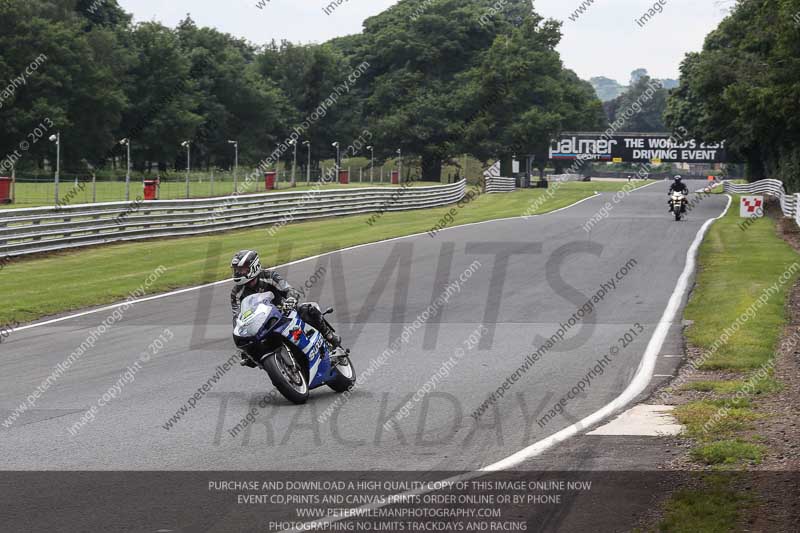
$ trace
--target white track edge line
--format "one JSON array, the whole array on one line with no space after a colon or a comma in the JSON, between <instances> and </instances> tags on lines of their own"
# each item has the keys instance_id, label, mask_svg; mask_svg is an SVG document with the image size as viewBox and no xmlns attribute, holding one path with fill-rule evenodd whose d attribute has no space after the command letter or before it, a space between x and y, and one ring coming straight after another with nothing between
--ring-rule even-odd
<instances>
[{"instance_id":1,"label":"white track edge line","mask_svg":"<svg viewBox=\"0 0 800 533\"><path fill-rule=\"evenodd\" d=\"M653 182L642 186L632 190L631 194L644 189L646 188L664 182L657 180L653 180Z\"/></svg>"},{"instance_id":2,"label":"white track edge line","mask_svg":"<svg viewBox=\"0 0 800 533\"><path fill-rule=\"evenodd\" d=\"M657 327L646 348L636 373L627 388L612 402L576 423L501 460L477 470L448 478L437 483L445 484L466 481L481 477L488 473L508 470L542 453L553 446L574 436L580 432L612 415L626 406L645 390L651 379L659 352L682 301L695 268L697 251L710 225L727 214L732 200L731 195L727 195L728 201L722 214L705 222L696 235L686 255L686 263ZM303 526L324 527L349 517L327 517L323 519L304 523ZM388 500L402 503L402 498L433 492L433 490L419 489L394 495ZM364 513L374 509L385 507L388 503L376 503L354 508ZM304 527L284 531L284 533L291 533L311 530Z\"/></svg>"},{"instance_id":3,"label":"white track edge line","mask_svg":"<svg viewBox=\"0 0 800 533\"><path fill-rule=\"evenodd\" d=\"M112 310L127 304L136 304L177 295L231 282L231 278L223 280L155 295L131 301L122 301L95 309L25 325L9 330L9 334L16 332L61 322L106 311ZM272 266L273 269L281 268L320 258L332 254L348 251L367 246L386 243L398 240L426 235L428 232L423 232L366 243L356 245L304 258L283 264ZM545 216L559 212L575 206L598 196L598 193L568 205L546 213L524 216L509 217L470 223L447 227L439 231L445 231L475 225L503 221Z\"/></svg>"}]
</instances>

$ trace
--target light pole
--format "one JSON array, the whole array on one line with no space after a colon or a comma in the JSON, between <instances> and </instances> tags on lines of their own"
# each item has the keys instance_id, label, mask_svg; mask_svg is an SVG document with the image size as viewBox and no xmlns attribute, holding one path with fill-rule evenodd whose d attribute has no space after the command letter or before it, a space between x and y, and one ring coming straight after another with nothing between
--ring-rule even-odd
<instances>
[{"instance_id":1,"label":"light pole","mask_svg":"<svg viewBox=\"0 0 800 533\"><path fill-rule=\"evenodd\" d=\"M398 183L402 183L402 150L403 149L399 148L397 150L399 166L399 170Z\"/></svg>"},{"instance_id":2,"label":"light pole","mask_svg":"<svg viewBox=\"0 0 800 533\"><path fill-rule=\"evenodd\" d=\"M57 156L55 177L54 181L55 195L55 204L57 205L59 201L59 191L60 169L60 131L55 134L50 136L49 139L50 141L55 143L57 148Z\"/></svg>"},{"instance_id":3,"label":"light pole","mask_svg":"<svg viewBox=\"0 0 800 533\"><path fill-rule=\"evenodd\" d=\"M131 149L130 144L130 138L125 138L120 141L120 145L126 146L127 150L127 160L126 183L126 187L125 200L128 201L130 200L130 184L131 170L130 153Z\"/></svg>"},{"instance_id":4,"label":"light pole","mask_svg":"<svg viewBox=\"0 0 800 533\"><path fill-rule=\"evenodd\" d=\"M303 141L303 145L307 146L308 151L307 166L307 185L310 185L311 165L311 142L309 141Z\"/></svg>"},{"instance_id":5,"label":"light pole","mask_svg":"<svg viewBox=\"0 0 800 533\"><path fill-rule=\"evenodd\" d=\"M190 155L191 141L187 140L183 142L182 141L181 146L185 147L187 151L187 160L186 181L186 199L190 198Z\"/></svg>"},{"instance_id":6,"label":"light pole","mask_svg":"<svg viewBox=\"0 0 800 533\"><path fill-rule=\"evenodd\" d=\"M234 194L238 192L238 141L234 140L228 140L227 143L234 145L235 151L234 176Z\"/></svg>"},{"instance_id":7,"label":"light pole","mask_svg":"<svg viewBox=\"0 0 800 533\"><path fill-rule=\"evenodd\" d=\"M340 148L340 144L338 141L331 144L336 148L336 150L335 176L334 179L338 181L339 173L339 168Z\"/></svg>"},{"instance_id":8,"label":"light pole","mask_svg":"<svg viewBox=\"0 0 800 533\"><path fill-rule=\"evenodd\" d=\"M370 183L373 183L374 171L374 146L368 146L367 149L370 150L371 154L371 159L370 178Z\"/></svg>"},{"instance_id":9,"label":"light pole","mask_svg":"<svg viewBox=\"0 0 800 533\"><path fill-rule=\"evenodd\" d=\"M296 187L296 177L297 155L297 140L293 139L289 141L289 144L293 146L293 163L291 177L290 187Z\"/></svg>"}]
</instances>

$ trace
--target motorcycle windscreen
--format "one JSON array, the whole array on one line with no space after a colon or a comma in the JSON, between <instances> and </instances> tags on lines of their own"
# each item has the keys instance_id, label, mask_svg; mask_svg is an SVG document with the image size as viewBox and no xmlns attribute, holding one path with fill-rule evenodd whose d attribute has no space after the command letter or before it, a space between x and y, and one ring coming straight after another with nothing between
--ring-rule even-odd
<instances>
[{"instance_id":1,"label":"motorcycle windscreen","mask_svg":"<svg viewBox=\"0 0 800 533\"><path fill-rule=\"evenodd\" d=\"M255 337L269 315L269 307L262 307L259 311L259 307L263 304L270 305L274 297L271 292L249 295L242 303L241 309L235 334L239 337Z\"/></svg>"}]
</instances>

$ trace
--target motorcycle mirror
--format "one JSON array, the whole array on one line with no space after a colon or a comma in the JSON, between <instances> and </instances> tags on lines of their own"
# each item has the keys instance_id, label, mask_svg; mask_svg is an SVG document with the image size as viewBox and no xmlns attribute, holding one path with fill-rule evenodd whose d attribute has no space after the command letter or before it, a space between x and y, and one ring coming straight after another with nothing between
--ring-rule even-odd
<instances>
[{"instance_id":1,"label":"motorcycle mirror","mask_svg":"<svg viewBox=\"0 0 800 533\"><path fill-rule=\"evenodd\" d=\"M323 316L330 314L334 312L334 308L330 307L323 313Z\"/></svg>"}]
</instances>

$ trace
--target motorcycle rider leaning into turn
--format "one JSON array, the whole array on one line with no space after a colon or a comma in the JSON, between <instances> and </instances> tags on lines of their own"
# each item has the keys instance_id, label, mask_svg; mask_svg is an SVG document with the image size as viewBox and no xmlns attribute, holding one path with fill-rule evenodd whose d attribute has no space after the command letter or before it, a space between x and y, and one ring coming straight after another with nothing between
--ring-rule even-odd
<instances>
[{"instance_id":1,"label":"motorcycle rider leaning into turn","mask_svg":"<svg viewBox=\"0 0 800 533\"><path fill-rule=\"evenodd\" d=\"M686 197L688 196L689 192L687 185L683 183L681 175L676 175L673 179L673 181L667 194L670 196L674 192L680 192L684 194L684 198L683 203L685 208L687 201ZM668 200L669 211L671 211L671 200Z\"/></svg>"},{"instance_id":2,"label":"motorcycle rider leaning into turn","mask_svg":"<svg viewBox=\"0 0 800 533\"><path fill-rule=\"evenodd\" d=\"M332 346L335 353L343 350L341 346L341 339L326 322L317 303L309 302L298 305L300 293L289 285L277 272L261 268L259 255L256 251L244 250L237 253L231 261L231 266L235 285L231 293L231 303L234 326L240 311L241 303L244 299L253 294L271 292L275 295L274 304L280 307L289 308L296 308L297 312L301 319L319 331ZM255 368L257 364L243 353L241 365Z\"/></svg>"}]
</instances>

